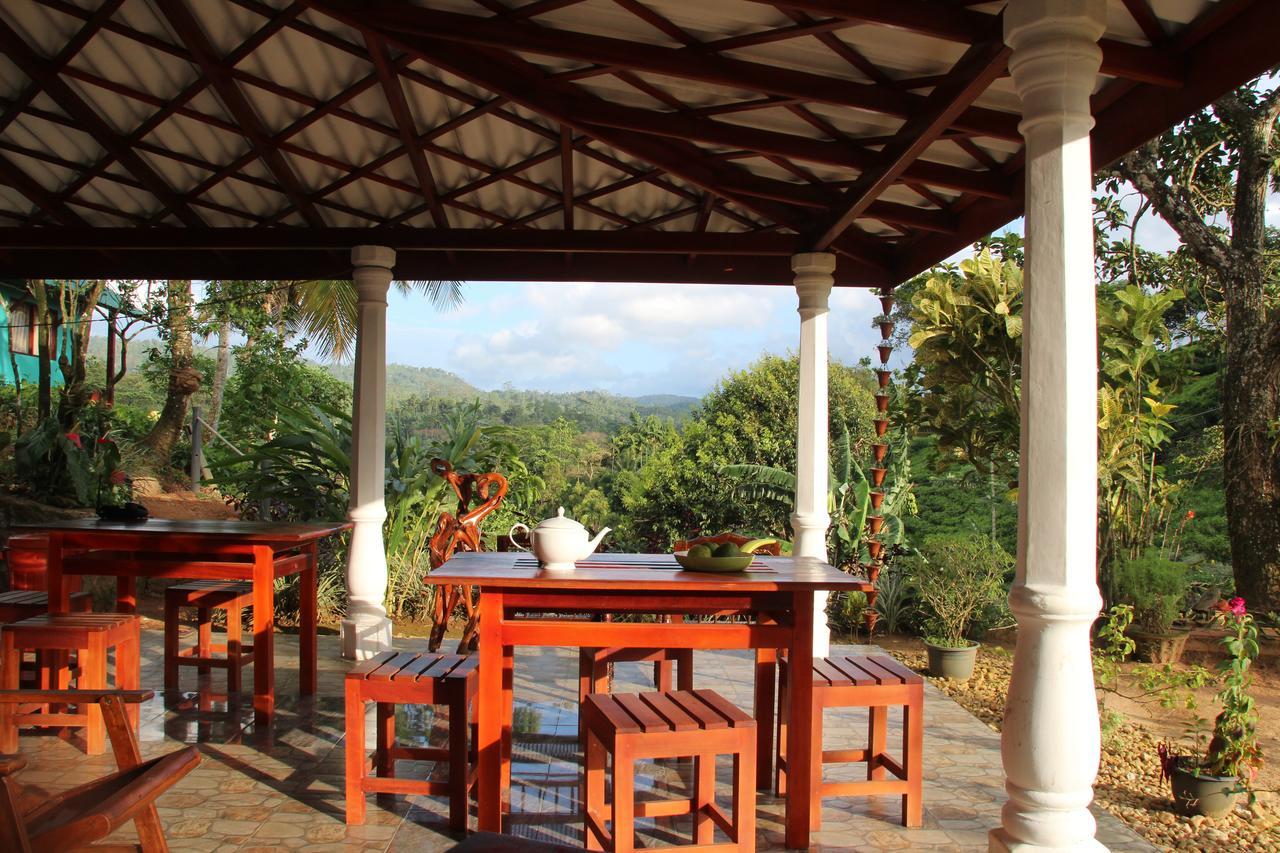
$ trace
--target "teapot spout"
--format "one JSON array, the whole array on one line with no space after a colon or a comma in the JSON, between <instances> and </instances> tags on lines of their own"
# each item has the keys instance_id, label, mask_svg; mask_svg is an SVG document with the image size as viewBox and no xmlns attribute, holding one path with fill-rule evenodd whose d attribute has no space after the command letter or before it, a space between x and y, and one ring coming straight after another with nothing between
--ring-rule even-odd
<instances>
[{"instance_id":1,"label":"teapot spout","mask_svg":"<svg viewBox=\"0 0 1280 853\"><path fill-rule=\"evenodd\" d=\"M605 535L610 532L611 528L605 527L599 531L595 537L588 543L584 554L578 559L584 559L595 552Z\"/></svg>"}]
</instances>

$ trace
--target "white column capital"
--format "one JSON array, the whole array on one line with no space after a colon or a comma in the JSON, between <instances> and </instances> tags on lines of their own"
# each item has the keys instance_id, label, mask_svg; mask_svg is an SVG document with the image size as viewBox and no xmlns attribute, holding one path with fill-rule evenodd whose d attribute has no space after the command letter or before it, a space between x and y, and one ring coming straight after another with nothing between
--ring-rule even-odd
<instances>
[{"instance_id":1,"label":"white column capital","mask_svg":"<svg viewBox=\"0 0 1280 853\"><path fill-rule=\"evenodd\" d=\"M396 256L395 250L383 246L364 245L353 247L351 254L354 269L352 276L359 304L381 304L385 306L392 278L392 270Z\"/></svg>"},{"instance_id":2,"label":"white column capital","mask_svg":"<svg viewBox=\"0 0 1280 853\"><path fill-rule=\"evenodd\" d=\"M827 311L829 307L829 298L834 282L833 275L836 263L836 256L831 253L800 253L792 256L791 267L795 274L793 283L799 299L798 310L803 319Z\"/></svg>"},{"instance_id":3,"label":"white column capital","mask_svg":"<svg viewBox=\"0 0 1280 853\"><path fill-rule=\"evenodd\" d=\"M363 267L379 267L389 270L393 269L396 261L396 251L388 246L366 244L354 246L351 251L351 265L358 270Z\"/></svg>"},{"instance_id":4,"label":"white column capital","mask_svg":"<svg viewBox=\"0 0 1280 853\"><path fill-rule=\"evenodd\" d=\"M1009 60L1009 70L1022 104L1022 120L1019 127L1025 137L1040 127L1066 129L1071 136L1086 132L1094 126L1089 99L1095 87L1101 62L1101 51L1097 43L1106 28L1106 0L1012 0L1004 14L1004 40L1013 50Z\"/></svg>"}]
</instances>

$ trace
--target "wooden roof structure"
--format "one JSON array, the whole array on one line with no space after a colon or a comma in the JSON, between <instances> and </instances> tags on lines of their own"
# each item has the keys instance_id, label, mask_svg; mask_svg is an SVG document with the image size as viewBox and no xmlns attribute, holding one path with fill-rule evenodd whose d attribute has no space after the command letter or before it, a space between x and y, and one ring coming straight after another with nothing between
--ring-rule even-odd
<instances>
[{"instance_id":1,"label":"wooden roof structure","mask_svg":"<svg viewBox=\"0 0 1280 853\"><path fill-rule=\"evenodd\" d=\"M277 278L346 277L351 245L377 243L398 249L398 278L786 283L793 252L835 251L838 285L892 286L1020 215L1023 177L1018 99L1007 75L1000 2L966 0L300 0L6 0L0 7L0 272L10 277ZM1271 0L1108 0L1109 23L1095 95L1094 162L1104 165L1226 92L1280 63L1280 2Z\"/></svg>"}]
</instances>

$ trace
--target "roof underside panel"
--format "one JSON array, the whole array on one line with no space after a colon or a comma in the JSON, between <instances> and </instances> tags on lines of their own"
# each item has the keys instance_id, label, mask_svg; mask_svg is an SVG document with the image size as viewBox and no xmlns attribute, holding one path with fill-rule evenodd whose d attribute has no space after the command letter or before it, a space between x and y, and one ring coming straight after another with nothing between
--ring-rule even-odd
<instances>
[{"instance_id":1,"label":"roof underside panel","mask_svg":"<svg viewBox=\"0 0 1280 853\"><path fill-rule=\"evenodd\" d=\"M398 272L406 277L768 282L786 281L789 254L816 249L838 253L838 283L889 287L1019 214L1022 174L1019 108L999 39L1002 2L967 4L944 0L575 0L11 0L0 5L0 266L16 276L343 276L351 244L380 241L400 250ZM1107 162L1280 61L1280 4L1267 0L1108 0L1109 23L1095 93L1095 159Z\"/></svg>"}]
</instances>

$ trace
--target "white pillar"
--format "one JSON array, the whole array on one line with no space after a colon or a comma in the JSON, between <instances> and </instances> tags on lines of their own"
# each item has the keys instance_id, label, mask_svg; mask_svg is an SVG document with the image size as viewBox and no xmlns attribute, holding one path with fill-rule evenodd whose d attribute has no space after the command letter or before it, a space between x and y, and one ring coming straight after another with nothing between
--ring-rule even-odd
<instances>
[{"instance_id":1,"label":"white pillar","mask_svg":"<svg viewBox=\"0 0 1280 853\"><path fill-rule=\"evenodd\" d=\"M364 660L392 647L391 624L384 607L388 575L383 538L385 471L385 399L387 295L392 278L395 250L383 246L365 245L352 248L353 278L358 300L358 320L354 380L349 518L353 523L347 569L348 601L347 617L341 623L343 657Z\"/></svg>"},{"instance_id":2,"label":"white pillar","mask_svg":"<svg viewBox=\"0 0 1280 853\"><path fill-rule=\"evenodd\" d=\"M1009 800L1002 810L1002 827L989 835L992 851L1100 850L1089 809L1100 756L1100 733L1090 656L1090 627L1102 605L1096 581L1097 482L1096 338L1089 99L1102 58L1096 42L1105 30L1106 0L1013 0L1004 11L1005 40L1011 48L1010 71L1024 108L1020 130L1026 141L1026 238L1019 526L1017 575L1008 600L1020 626L1002 737L1002 752Z\"/></svg>"},{"instance_id":3,"label":"white pillar","mask_svg":"<svg viewBox=\"0 0 1280 853\"><path fill-rule=\"evenodd\" d=\"M828 560L826 536L830 521L828 509L829 477L828 394L828 306L836 260L832 253L803 253L791 257L801 323L800 342L796 482L795 507L791 519L794 535L793 556ZM830 632L825 613L828 594L820 591L815 597L813 654L818 657L827 656L830 645Z\"/></svg>"}]
</instances>

